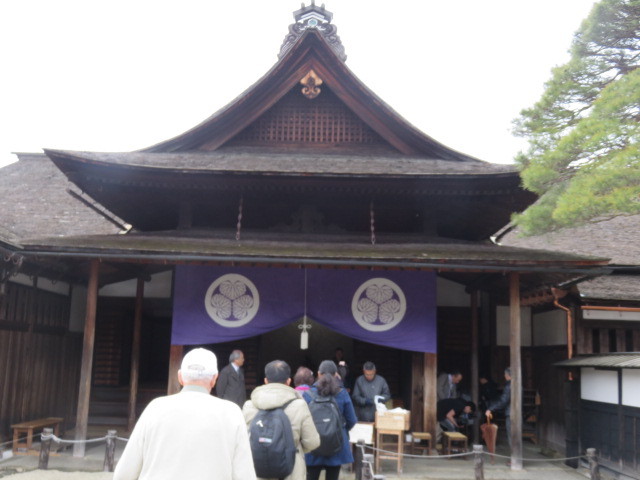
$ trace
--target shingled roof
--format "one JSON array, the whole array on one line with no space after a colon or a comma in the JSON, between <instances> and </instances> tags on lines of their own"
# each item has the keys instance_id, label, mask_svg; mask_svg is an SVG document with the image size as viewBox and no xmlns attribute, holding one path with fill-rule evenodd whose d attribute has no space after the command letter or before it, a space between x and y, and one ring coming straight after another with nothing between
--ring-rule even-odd
<instances>
[{"instance_id":1,"label":"shingled roof","mask_svg":"<svg viewBox=\"0 0 640 480\"><path fill-rule=\"evenodd\" d=\"M3 230L2 237L14 244L19 245L28 238L60 237L84 234L113 234L122 230L122 226L98 213L97 206L92 207L89 199L82 200L82 194L44 154L19 154L19 161L4 167L0 171L0 224Z\"/></svg>"},{"instance_id":2,"label":"shingled roof","mask_svg":"<svg viewBox=\"0 0 640 480\"><path fill-rule=\"evenodd\" d=\"M580 255L597 255L611 258L611 264L624 267L640 267L640 242L638 238L640 230L640 215L622 216L590 222L584 225L559 230L539 235L526 237L521 235L518 229L513 229L500 237L499 244L507 246L549 250L557 252L568 252ZM640 301L640 276L620 274L589 280L578 285L581 296L587 299L602 300Z\"/></svg>"}]
</instances>

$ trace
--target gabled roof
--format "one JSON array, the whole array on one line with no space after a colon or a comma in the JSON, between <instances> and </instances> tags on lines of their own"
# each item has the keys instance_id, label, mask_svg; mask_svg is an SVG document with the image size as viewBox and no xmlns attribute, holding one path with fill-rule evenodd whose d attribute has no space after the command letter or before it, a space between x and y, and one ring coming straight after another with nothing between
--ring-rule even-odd
<instances>
[{"instance_id":1,"label":"gabled roof","mask_svg":"<svg viewBox=\"0 0 640 480\"><path fill-rule=\"evenodd\" d=\"M354 75L318 29L308 27L278 62L257 82L233 101L200 124L182 134L143 150L145 152L175 152L195 150L211 151L219 148L266 112L302 80L312 70L332 92L372 129L398 151L406 155L423 156L430 159L484 163L477 159L448 148L417 129L398 114Z\"/></svg>"}]
</instances>

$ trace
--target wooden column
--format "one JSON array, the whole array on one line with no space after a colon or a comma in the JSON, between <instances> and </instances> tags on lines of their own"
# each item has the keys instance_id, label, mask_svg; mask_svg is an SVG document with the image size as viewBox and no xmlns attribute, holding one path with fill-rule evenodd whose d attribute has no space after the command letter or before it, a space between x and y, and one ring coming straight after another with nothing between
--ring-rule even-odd
<instances>
[{"instance_id":1,"label":"wooden column","mask_svg":"<svg viewBox=\"0 0 640 480\"><path fill-rule=\"evenodd\" d=\"M473 290L470 295L471 321L471 392L472 400L477 407L479 403L479 361L478 357L479 353L479 323L478 300L478 290ZM479 422L475 422L473 428L473 444L479 444Z\"/></svg>"},{"instance_id":2,"label":"wooden column","mask_svg":"<svg viewBox=\"0 0 640 480\"><path fill-rule=\"evenodd\" d=\"M424 353L424 370L423 417L423 431L431 433L432 439L436 439L437 405L437 354L431 353Z\"/></svg>"},{"instance_id":3,"label":"wooden column","mask_svg":"<svg viewBox=\"0 0 640 480\"><path fill-rule=\"evenodd\" d=\"M182 360L184 347L181 345L171 345L170 348L169 371L168 378L167 394L171 395L180 391L180 383L179 385L177 374L180 368Z\"/></svg>"},{"instance_id":4,"label":"wooden column","mask_svg":"<svg viewBox=\"0 0 640 480\"><path fill-rule=\"evenodd\" d=\"M136 300L133 331L131 360L130 381L129 410L128 413L128 431L131 432L135 426L136 418L136 411L139 376L140 343L141 339L142 307L144 295L144 281L141 276L137 278Z\"/></svg>"},{"instance_id":5,"label":"wooden column","mask_svg":"<svg viewBox=\"0 0 640 480\"><path fill-rule=\"evenodd\" d=\"M522 470L522 454L523 450L522 441L522 385L521 362L521 323L520 300L520 274L514 271L510 276L510 358L511 380L511 408L510 412L511 428L511 470Z\"/></svg>"},{"instance_id":6,"label":"wooden column","mask_svg":"<svg viewBox=\"0 0 640 480\"><path fill-rule=\"evenodd\" d=\"M600 327L599 330L599 353L609 353L610 349L609 336L609 329Z\"/></svg>"},{"instance_id":7,"label":"wooden column","mask_svg":"<svg viewBox=\"0 0 640 480\"><path fill-rule=\"evenodd\" d=\"M76 431L75 440L86 440L91 387L91 381L95 334L98 291L99 260L93 259L90 265L90 273L87 294L87 300L83 344L82 358L76 424ZM85 443L74 444L73 457L84 457L85 451Z\"/></svg>"}]
</instances>

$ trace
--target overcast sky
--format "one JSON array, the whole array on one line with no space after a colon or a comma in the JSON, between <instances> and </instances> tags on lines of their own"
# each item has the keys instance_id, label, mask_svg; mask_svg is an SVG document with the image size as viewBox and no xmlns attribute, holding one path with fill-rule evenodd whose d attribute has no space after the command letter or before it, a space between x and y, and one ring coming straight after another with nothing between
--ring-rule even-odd
<instances>
[{"instance_id":1,"label":"overcast sky","mask_svg":"<svg viewBox=\"0 0 640 480\"><path fill-rule=\"evenodd\" d=\"M231 101L262 76L275 62L294 10L300 8L300 0L7 0L0 2L0 166L16 160L10 152L37 152L44 148L98 151L128 151L144 148L184 132ZM424 132L449 147L487 161L509 163L524 144L510 134L511 122L521 109L532 105L539 98L553 66L566 62L573 34L592 8L595 0L324 0L346 50L348 67L391 107Z\"/></svg>"}]
</instances>

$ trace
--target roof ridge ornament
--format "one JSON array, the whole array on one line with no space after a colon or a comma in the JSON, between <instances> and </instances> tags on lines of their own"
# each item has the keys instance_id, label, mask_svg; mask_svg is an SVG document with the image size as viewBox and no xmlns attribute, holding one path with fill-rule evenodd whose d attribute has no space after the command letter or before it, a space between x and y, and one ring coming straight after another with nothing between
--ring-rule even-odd
<instances>
[{"instance_id":1,"label":"roof ridge ornament","mask_svg":"<svg viewBox=\"0 0 640 480\"><path fill-rule=\"evenodd\" d=\"M307 7L303 2L301 8L293 13L294 18L296 22L289 26L289 32L286 36L277 58L282 58L293 46L308 28L317 30L342 61L346 61L345 50L337 33L337 27L331 23L333 14L325 9L324 3L320 6L315 5L315 0L311 0L311 4Z\"/></svg>"}]
</instances>

